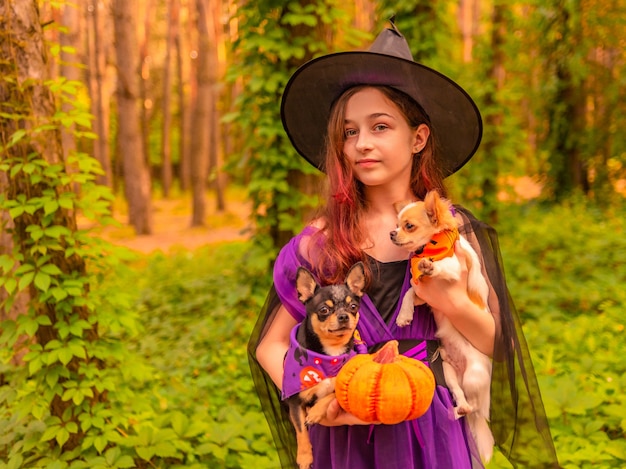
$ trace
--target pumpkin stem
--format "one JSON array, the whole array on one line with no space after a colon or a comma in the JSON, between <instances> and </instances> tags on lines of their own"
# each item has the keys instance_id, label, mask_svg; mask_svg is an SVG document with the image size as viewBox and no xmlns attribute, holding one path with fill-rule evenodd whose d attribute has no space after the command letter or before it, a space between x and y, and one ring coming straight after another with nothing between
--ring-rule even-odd
<instances>
[{"instance_id":1,"label":"pumpkin stem","mask_svg":"<svg viewBox=\"0 0 626 469\"><path fill-rule=\"evenodd\" d=\"M392 363L395 361L397 356L399 355L398 342L397 340L391 340L384 344L383 347L374 354L372 359L373 361L381 364Z\"/></svg>"}]
</instances>

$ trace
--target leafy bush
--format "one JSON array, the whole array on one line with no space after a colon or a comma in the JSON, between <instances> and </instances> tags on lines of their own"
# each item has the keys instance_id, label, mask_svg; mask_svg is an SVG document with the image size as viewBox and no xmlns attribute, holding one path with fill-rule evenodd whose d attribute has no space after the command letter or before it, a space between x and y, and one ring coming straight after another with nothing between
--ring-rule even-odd
<instances>
[{"instance_id":1,"label":"leafy bush","mask_svg":"<svg viewBox=\"0 0 626 469\"><path fill-rule=\"evenodd\" d=\"M229 243L200 249L123 260L112 270L101 272L91 291L94 302L110 312L101 318L112 317L117 310L128 326L109 321L115 328L104 335L126 361L118 373L110 375L111 409L97 409L80 419L86 438L74 454L56 452L39 459L13 459L13 465L0 462L0 468L21 467L122 468L126 467L191 468L278 468L275 451L249 375L245 346L270 282L269 271L249 257L251 243ZM565 205L546 207L535 205L507 207L508 219L498 227L510 290L520 310L561 464L566 468L619 468L626 464L626 377L623 310L626 303L626 258L625 223L618 210L600 210L578 200ZM60 431L51 421L23 420L4 406L0 415L3 443L14 442L26 456L45 443L44 434ZM511 466L497 453L489 468L507 468ZM12 392L8 382L2 387L4 404L10 407Z\"/></svg>"},{"instance_id":2,"label":"leafy bush","mask_svg":"<svg viewBox=\"0 0 626 469\"><path fill-rule=\"evenodd\" d=\"M247 363L246 344L268 283L253 289L240 265L249 245L236 243L200 249L193 252L181 251L171 256L154 255L135 271L135 277L124 282L138 292L137 305L144 327L142 334L129 345L146 365L153 368L153 375L136 390L143 410L134 412L140 420L143 411L148 415L152 409L161 413L161 417L139 428L137 436L124 443L134 447L140 456L155 463L161 457L157 467L220 467L229 468L248 467L269 468L278 466L268 429L255 394Z\"/></svg>"},{"instance_id":3,"label":"leafy bush","mask_svg":"<svg viewBox=\"0 0 626 469\"><path fill-rule=\"evenodd\" d=\"M626 284L626 242L621 235L625 227L618 210L599 210L580 201L575 201L559 206L507 206L508 219L498 227L509 286L522 316L560 461L564 468L622 468L626 462L625 431L626 385L624 357L626 350L622 312L626 303L626 294L620 286ZM171 443L185 441L198 447L187 452L185 458L173 458L171 467L181 467L182 461L228 467L278 467L270 436L250 380L245 354L245 344L268 285L270 275L242 257L250 246L238 243L189 252L180 252L170 257L160 254L153 256L134 271L135 278L121 281L139 292L137 297L145 331L131 346L156 371L140 390L147 407L162 410L161 431L168 431ZM509 464L498 453L489 468L509 468ZM202 434L182 430L191 427L204 430Z\"/></svg>"},{"instance_id":4,"label":"leafy bush","mask_svg":"<svg viewBox=\"0 0 626 469\"><path fill-rule=\"evenodd\" d=\"M623 312L626 306L626 249L624 207L599 209L580 200L573 200L558 206L543 206L509 207L507 221L500 228L502 248L508 275L508 284L523 319L525 332L531 351L560 461L564 468L617 468L626 466L626 362L622 359L626 353Z\"/></svg>"}]
</instances>

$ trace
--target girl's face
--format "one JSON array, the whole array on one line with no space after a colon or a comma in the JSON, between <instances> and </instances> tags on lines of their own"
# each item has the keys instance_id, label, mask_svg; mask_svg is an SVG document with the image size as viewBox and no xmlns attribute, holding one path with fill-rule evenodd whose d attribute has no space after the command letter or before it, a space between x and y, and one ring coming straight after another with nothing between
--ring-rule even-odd
<instances>
[{"instance_id":1,"label":"girl's face","mask_svg":"<svg viewBox=\"0 0 626 469\"><path fill-rule=\"evenodd\" d=\"M358 179L366 186L379 186L389 184L404 184L408 186L410 180L413 155L424 148L430 133L428 126L422 124L416 129L412 129L400 109L379 90L374 88L364 88L353 95L347 102L345 110L344 135L344 154Z\"/></svg>"}]
</instances>

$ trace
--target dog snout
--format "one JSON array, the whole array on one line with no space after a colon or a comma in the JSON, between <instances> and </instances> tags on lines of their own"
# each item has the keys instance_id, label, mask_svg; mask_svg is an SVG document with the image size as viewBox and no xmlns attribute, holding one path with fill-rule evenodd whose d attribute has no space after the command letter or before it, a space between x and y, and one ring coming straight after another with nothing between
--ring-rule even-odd
<instances>
[{"instance_id":1,"label":"dog snout","mask_svg":"<svg viewBox=\"0 0 626 469\"><path fill-rule=\"evenodd\" d=\"M392 241L395 241L397 236L397 230L394 230L390 232L390 237Z\"/></svg>"},{"instance_id":2,"label":"dog snout","mask_svg":"<svg viewBox=\"0 0 626 469\"><path fill-rule=\"evenodd\" d=\"M337 319L339 323L349 322L349 316L347 312L342 312L337 314Z\"/></svg>"}]
</instances>

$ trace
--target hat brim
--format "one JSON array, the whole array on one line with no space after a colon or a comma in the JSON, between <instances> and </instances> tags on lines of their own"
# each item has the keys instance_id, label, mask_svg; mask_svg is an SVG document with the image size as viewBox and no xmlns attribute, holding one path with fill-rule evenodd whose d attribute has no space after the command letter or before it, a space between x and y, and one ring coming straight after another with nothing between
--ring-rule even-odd
<instances>
[{"instance_id":1,"label":"hat brim","mask_svg":"<svg viewBox=\"0 0 626 469\"><path fill-rule=\"evenodd\" d=\"M331 54L311 60L297 70L286 85L281 104L281 116L285 130L295 149L312 165L324 172L324 149L326 128L332 104L346 90L357 85L386 85L407 93L422 106L430 118L432 128L438 139L438 156L442 171L446 177L459 170L476 152L482 136L482 120L477 106L468 94L456 83L444 75L421 64L390 55L361 51Z\"/></svg>"}]
</instances>

